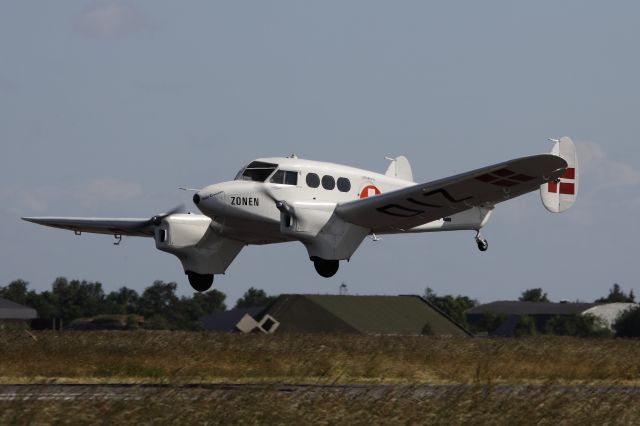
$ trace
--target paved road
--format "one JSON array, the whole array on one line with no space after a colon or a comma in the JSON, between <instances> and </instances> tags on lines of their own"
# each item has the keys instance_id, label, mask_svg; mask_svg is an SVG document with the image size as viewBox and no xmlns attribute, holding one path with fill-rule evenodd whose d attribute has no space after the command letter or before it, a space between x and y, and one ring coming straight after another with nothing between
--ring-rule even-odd
<instances>
[{"instance_id":1,"label":"paved road","mask_svg":"<svg viewBox=\"0 0 640 426\"><path fill-rule=\"evenodd\" d=\"M32 400L36 401L51 400L140 400L153 395L170 395L174 398L194 399L206 396L213 397L217 394L248 391L261 392L306 393L322 393L343 394L349 397L363 397L380 398L392 393L401 392L405 397L409 395L420 398L473 391L521 396L543 392L574 393L581 396L604 394L629 395L640 395L640 387L621 385L525 385L518 384L480 385L459 384L445 385L432 385L428 384L416 385L373 384L319 385L281 384L229 384L157 385L138 385L116 384L111 385L61 384L16 384L12 385L0 385L0 401Z\"/></svg>"}]
</instances>

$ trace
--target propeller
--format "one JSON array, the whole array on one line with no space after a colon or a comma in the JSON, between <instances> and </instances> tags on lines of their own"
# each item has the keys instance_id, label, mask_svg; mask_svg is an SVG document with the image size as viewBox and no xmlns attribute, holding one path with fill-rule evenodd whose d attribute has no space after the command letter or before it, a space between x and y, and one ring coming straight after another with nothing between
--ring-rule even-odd
<instances>
[{"instance_id":1,"label":"propeller","mask_svg":"<svg viewBox=\"0 0 640 426\"><path fill-rule=\"evenodd\" d=\"M156 226L160 225L163 219L169 216L177 213L181 213L185 211L185 206L186 205L182 204L175 207L167 212L152 216L151 218L141 224L139 227L141 230L150 226Z\"/></svg>"}]
</instances>

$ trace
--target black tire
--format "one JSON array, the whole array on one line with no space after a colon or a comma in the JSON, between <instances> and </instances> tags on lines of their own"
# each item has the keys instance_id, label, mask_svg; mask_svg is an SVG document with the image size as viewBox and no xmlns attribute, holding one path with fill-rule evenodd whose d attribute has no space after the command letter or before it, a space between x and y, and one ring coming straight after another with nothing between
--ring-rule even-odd
<instances>
[{"instance_id":1,"label":"black tire","mask_svg":"<svg viewBox=\"0 0 640 426\"><path fill-rule=\"evenodd\" d=\"M189 282L193 289L199 292L203 292L209 290L213 284L214 276L213 274L198 274L194 272L188 271L186 273L188 276Z\"/></svg>"},{"instance_id":2,"label":"black tire","mask_svg":"<svg viewBox=\"0 0 640 426\"><path fill-rule=\"evenodd\" d=\"M483 252L488 250L488 242L485 240L478 240L477 245L478 245L478 249Z\"/></svg>"},{"instance_id":3,"label":"black tire","mask_svg":"<svg viewBox=\"0 0 640 426\"><path fill-rule=\"evenodd\" d=\"M327 278L331 277L335 275L339 268L339 261L335 260L315 259L314 262L314 266L319 275L323 277Z\"/></svg>"}]
</instances>

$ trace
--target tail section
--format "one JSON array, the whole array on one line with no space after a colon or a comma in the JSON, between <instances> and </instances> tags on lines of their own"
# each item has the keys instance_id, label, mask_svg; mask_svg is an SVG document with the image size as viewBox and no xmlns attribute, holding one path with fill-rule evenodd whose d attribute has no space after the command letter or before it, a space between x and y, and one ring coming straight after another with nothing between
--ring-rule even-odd
<instances>
[{"instance_id":1,"label":"tail section","mask_svg":"<svg viewBox=\"0 0 640 426\"><path fill-rule=\"evenodd\" d=\"M387 157L390 163L385 173L385 175L413 182L412 170L409 162L406 157L400 156L395 158L391 158Z\"/></svg>"},{"instance_id":2,"label":"tail section","mask_svg":"<svg viewBox=\"0 0 640 426\"><path fill-rule=\"evenodd\" d=\"M555 213L560 213L565 211L571 207L575 202L577 196L579 176L578 169L578 161L576 148L572 140L568 137L562 137L553 147L551 154L558 156L565 160L568 165L564 173L559 179L548 182L540 186L540 193L543 204L548 211Z\"/></svg>"}]
</instances>

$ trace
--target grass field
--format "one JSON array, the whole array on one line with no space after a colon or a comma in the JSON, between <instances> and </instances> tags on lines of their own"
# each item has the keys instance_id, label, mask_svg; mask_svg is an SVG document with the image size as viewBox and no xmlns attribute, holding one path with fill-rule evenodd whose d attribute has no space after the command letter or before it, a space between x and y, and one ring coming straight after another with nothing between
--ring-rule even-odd
<instances>
[{"instance_id":1,"label":"grass field","mask_svg":"<svg viewBox=\"0 0 640 426\"><path fill-rule=\"evenodd\" d=\"M640 424L640 392L628 391L640 383L640 341L635 340L546 337L507 339L324 335L234 335L191 332L46 332L34 333L34 338L23 332L0 332L0 383L165 383L170 385L138 400L22 401L0 401L0 423L65 424L116 423L247 423L293 423L302 418L308 423L481 424ZM332 391L285 393L267 389L223 393L201 392L184 397L179 386L186 383L379 383L412 385L429 384L451 384L447 391L417 398L410 386L390 387L382 393L353 395ZM497 390L501 384L536 385L507 392Z\"/></svg>"}]
</instances>

